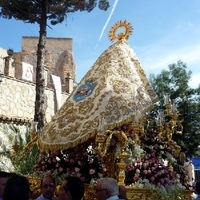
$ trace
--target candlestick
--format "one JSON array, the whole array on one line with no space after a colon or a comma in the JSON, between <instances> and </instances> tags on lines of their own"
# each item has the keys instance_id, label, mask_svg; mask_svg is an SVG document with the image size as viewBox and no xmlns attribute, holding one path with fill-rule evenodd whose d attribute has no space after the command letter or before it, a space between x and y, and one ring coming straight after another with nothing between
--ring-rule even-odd
<instances>
[{"instance_id":1,"label":"candlestick","mask_svg":"<svg viewBox=\"0 0 200 200\"><path fill-rule=\"evenodd\" d=\"M164 102L165 104L169 104L170 102L170 97L168 93L164 95Z\"/></svg>"}]
</instances>

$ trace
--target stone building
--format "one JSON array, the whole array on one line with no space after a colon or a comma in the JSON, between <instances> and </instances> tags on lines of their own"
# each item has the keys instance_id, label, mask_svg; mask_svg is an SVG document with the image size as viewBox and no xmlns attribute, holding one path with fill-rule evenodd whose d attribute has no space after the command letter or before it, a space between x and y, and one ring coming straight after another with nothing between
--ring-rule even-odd
<instances>
[{"instance_id":1,"label":"stone building","mask_svg":"<svg viewBox=\"0 0 200 200\"><path fill-rule=\"evenodd\" d=\"M37 51L38 37L22 37L22 52L13 52L10 48L10 51L0 48L0 146L5 140L3 127L7 124L25 125L32 122L34 117L35 93L35 84L37 56ZM45 93L47 98L46 115L46 120L48 123L57 110L57 104L59 100L62 105L74 88L74 81L76 76L75 63L72 48L72 38L47 38L46 43L45 66ZM60 86L60 98L58 100L57 91ZM52 76L57 77L58 82L53 82ZM27 73L24 72L28 69Z\"/></svg>"}]
</instances>

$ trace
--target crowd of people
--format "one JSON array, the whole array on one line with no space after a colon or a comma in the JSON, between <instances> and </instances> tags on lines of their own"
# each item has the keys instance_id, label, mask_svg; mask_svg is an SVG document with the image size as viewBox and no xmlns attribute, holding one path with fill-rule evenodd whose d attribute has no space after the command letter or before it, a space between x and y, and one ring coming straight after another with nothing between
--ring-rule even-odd
<instances>
[{"instance_id":1,"label":"crowd of people","mask_svg":"<svg viewBox=\"0 0 200 200\"><path fill-rule=\"evenodd\" d=\"M194 188L194 192L193 199L196 200L200 200L200 181L198 181L196 182L195 183L193 186Z\"/></svg>"},{"instance_id":2,"label":"crowd of people","mask_svg":"<svg viewBox=\"0 0 200 200\"><path fill-rule=\"evenodd\" d=\"M78 177L66 177L63 181L60 187L59 191L58 196L55 196L56 184L55 179L51 175L47 175L41 179L40 187L41 189L41 194L35 200L79 200L83 199L85 191L84 184ZM33 200L35 199L31 199L31 192L29 183L28 179L24 176L13 173L3 172L0 171L0 200ZM97 182L96 187L96 200L127 200L126 191L126 187L122 185L118 185L117 181L113 178L108 177L104 178L100 178ZM194 191L195 195L194 196L194 200L200 200L200 181L197 181L195 185Z\"/></svg>"},{"instance_id":3,"label":"crowd of people","mask_svg":"<svg viewBox=\"0 0 200 200\"><path fill-rule=\"evenodd\" d=\"M55 196L56 184L55 179L51 175L47 175L41 179L40 187L41 189L41 194L34 200L79 200L83 199L85 190L83 182L77 177L66 177L63 181L60 187L58 196ZM31 200L31 192L29 183L27 177L13 173L3 172L0 171L0 200ZM122 199L127 200L126 193L126 188L122 185L118 185L117 181L113 178L108 177L99 179L96 185L96 200L117 200Z\"/></svg>"}]
</instances>

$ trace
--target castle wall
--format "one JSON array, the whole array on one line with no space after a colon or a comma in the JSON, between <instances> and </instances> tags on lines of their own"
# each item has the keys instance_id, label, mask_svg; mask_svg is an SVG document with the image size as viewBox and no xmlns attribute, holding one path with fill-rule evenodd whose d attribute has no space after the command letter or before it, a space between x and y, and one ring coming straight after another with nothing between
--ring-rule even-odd
<instances>
[{"instance_id":1,"label":"castle wall","mask_svg":"<svg viewBox=\"0 0 200 200\"><path fill-rule=\"evenodd\" d=\"M7 118L26 119L28 120L26 121L32 121L34 117L35 94L35 84L21 80L16 79L11 77L2 76L2 82L0 82L0 116L6 116ZM46 120L48 123L51 119L51 118L55 113L56 109L55 92L53 89L47 88L46 87L45 92L47 99ZM68 93L62 93L62 105L68 97Z\"/></svg>"},{"instance_id":2,"label":"castle wall","mask_svg":"<svg viewBox=\"0 0 200 200\"><path fill-rule=\"evenodd\" d=\"M73 56L72 45L72 38L55 38L47 37L46 39L45 64L45 68L49 71L47 83L51 83L51 74L59 76L61 80L63 84L65 80L65 77L66 79L68 72L74 81L75 81L76 77L75 60ZM21 72L21 67L20 62L25 62L30 64L33 65L34 69L33 68L34 72L35 75L36 68L37 53L38 37L23 37L22 40L22 52L17 53L16 52L14 56L15 58L15 76L19 78L20 78ZM35 82L35 76L33 78L33 82ZM47 86L51 87L51 84Z\"/></svg>"},{"instance_id":3,"label":"castle wall","mask_svg":"<svg viewBox=\"0 0 200 200\"><path fill-rule=\"evenodd\" d=\"M10 127L12 124L20 129L20 134L25 136L27 125L31 123L34 119L35 101L36 66L37 64L37 51L38 37L22 37L22 52L13 52L13 55L9 55L7 50L0 48L0 152L4 151L3 146L9 149L12 147L12 142L8 140L8 136L12 135L11 139L15 133L10 131ZM72 38L47 38L46 42L45 63L45 69L44 73L45 83L46 107L46 122L51 121L52 116L54 116L57 110L57 103L55 91L55 87L52 80L51 75L55 75L61 78L62 96L61 106L63 104L73 90L76 73L75 66L75 61L72 52ZM32 76L32 80L23 79L23 72L25 72L22 62L33 66ZM8 171L8 167L12 167L11 164L5 165L8 161L4 162L1 156L0 170L1 169Z\"/></svg>"}]
</instances>

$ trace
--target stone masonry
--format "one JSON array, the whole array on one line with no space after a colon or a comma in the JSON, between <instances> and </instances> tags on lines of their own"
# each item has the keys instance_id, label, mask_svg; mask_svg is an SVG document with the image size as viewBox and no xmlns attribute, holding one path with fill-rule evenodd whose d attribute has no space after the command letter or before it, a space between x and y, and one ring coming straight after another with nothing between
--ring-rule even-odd
<instances>
[{"instance_id":1,"label":"stone masonry","mask_svg":"<svg viewBox=\"0 0 200 200\"><path fill-rule=\"evenodd\" d=\"M26 119L29 121L32 121L34 117L34 113L35 91L35 84L16 79L9 77L2 76L2 81L0 84L0 89L1 87L0 94L0 116L5 116L9 118L13 118ZM47 99L46 120L48 123L51 119L51 118L55 113L55 93L53 89L47 88L46 87L45 92ZM68 96L68 94L63 92L62 97L62 103L64 103Z\"/></svg>"},{"instance_id":2,"label":"stone masonry","mask_svg":"<svg viewBox=\"0 0 200 200\"><path fill-rule=\"evenodd\" d=\"M63 84L65 83L65 77L66 79L68 72L74 81L75 81L76 75L75 66L75 62L72 51L72 39L70 38L47 38L46 43L45 64L45 68L47 69L48 73L47 79L48 85L49 87L53 87L52 86L51 74L56 75L60 77ZM22 70L20 62L25 62L30 64L33 65L34 69L34 75L36 70L37 51L38 37L23 37L22 40L22 51L18 53L15 53L14 58L15 56L15 77L19 79L21 78ZM35 75L33 78L33 82L35 82Z\"/></svg>"},{"instance_id":3,"label":"stone masonry","mask_svg":"<svg viewBox=\"0 0 200 200\"><path fill-rule=\"evenodd\" d=\"M37 49L38 37L22 37L22 51L17 53L13 52L14 54L10 56L9 55L7 50L0 48L0 116L0 122L4 121L5 117L11 119L26 119L29 121L33 120L34 116L35 96L35 77L36 71ZM55 114L56 110L56 101L55 88L52 80L51 75L55 75L61 77L62 89L62 104L73 90L74 86L75 74L75 62L73 57L72 48L72 38L47 38L46 43L45 70L45 79L46 85L45 92L47 97L46 120L47 122L51 120L51 117ZM33 65L33 82L22 79L22 74L23 70L21 62L24 62Z\"/></svg>"},{"instance_id":4,"label":"stone masonry","mask_svg":"<svg viewBox=\"0 0 200 200\"><path fill-rule=\"evenodd\" d=\"M35 92L35 82L37 54L37 49L38 37L22 37L22 52L13 52L13 55L9 55L7 50L0 48L0 151L3 151L3 145L8 149L12 148L12 143L9 142L8 135L14 135L11 129L5 128L12 124L20 128L20 132L23 136L26 131L26 125L34 120ZM61 77L62 93L61 105L65 102L69 95L74 90L74 83L76 75L75 62L72 51L72 38L47 38L46 44L45 67L45 94L47 98L46 107L46 122L49 122L55 114L57 110L56 94L55 87L52 80L51 75L55 75ZM32 81L24 80L22 75L23 71L22 62L27 63L33 66ZM1 157L0 170L8 170L8 168L13 167L5 157Z\"/></svg>"}]
</instances>

